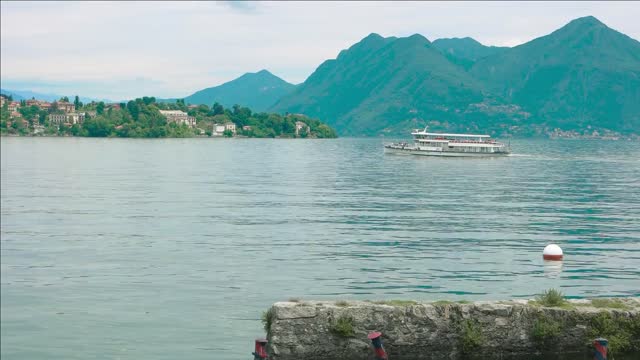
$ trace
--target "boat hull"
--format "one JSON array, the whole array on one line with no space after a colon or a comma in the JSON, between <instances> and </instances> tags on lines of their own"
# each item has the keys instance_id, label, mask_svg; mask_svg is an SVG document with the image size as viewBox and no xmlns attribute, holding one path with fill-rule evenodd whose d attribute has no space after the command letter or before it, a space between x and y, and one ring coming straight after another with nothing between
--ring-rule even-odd
<instances>
[{"instance_id":1,"label":"boat hull","mask_svg":"<svg viewBox=\"0 0 640 360\"><path fill-rule=\"evenodd\" d=\"M506 156L510 154L507 152L481 153L462 152L440 151L420 150L412 147L408 148L404 148L394 147L385 146L385 152L400 154L427 156L452 157L497 157Z\"/></svg>"}]
</instances>

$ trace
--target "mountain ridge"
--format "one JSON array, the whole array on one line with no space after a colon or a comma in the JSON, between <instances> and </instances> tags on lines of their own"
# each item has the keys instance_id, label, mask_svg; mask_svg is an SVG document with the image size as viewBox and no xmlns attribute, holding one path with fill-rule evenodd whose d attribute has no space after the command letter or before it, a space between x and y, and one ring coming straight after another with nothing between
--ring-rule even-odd
<instances>
[{"instance_id":1,"label":"mountain ridge","mask_svg":"<svg viewBox=\"0 0 640 360\"><path fill-rule=\"evenodd\" d=\"M0 94L8 95L12 95L15 101L28 100L34 98L41 100L50 101L54 101L58 100L65 96L72 100L75 95L69 96L70 95L63 95L48 93L44 93L36 92L29 90L13 90L1 88L0 90ZM82 96L78 99L83 102L89 103L93 101L99 102L100 101L109 102L113 101L106 99L99 99L83 97Z\"/></svg>"},{"instance_id":2,"label":"mountain ridge","mask_svg":"<svg viewBox=\"0 0 640 360\"><path fill-rule=\"evenodd\" d=\"M371 135L407 131L411 128L430 124L443 129L464 131L478 129L493 133L540 133L556 126L570 130L598 128L624 132L640 132L640 42L608 27L594 17L577 18L551 33L514 47L486 47L470 37L430 41L418 34L403 38L384 38L374 32L347 49L340 51L337 58L324 61L306 81L271 107L273 111L298 112L322 118L344 135ZM425 49L437 50L440 57Z\"/></svg>"},{"instance_id":3,"label":"mountain ridge","mask_svg":"<svg viewBox=\"0 0 640 360\"><path fill-rule=\"evenodd\" d=\"M184 98L186 103L195 104L205 104L211 106L216 101L226 107L230 107L237 104L248 107L257 111L264 111L282 96L295 88L295 85L291 84L276 76L264 69L253 73L248 72L237 78L219 85L200 90Z\"/></svg>"},{"instance_id":4,"label":"mountain ridge","mask_svg":"<svg viewBox=\"0 0 640 360\"><path fill-rule=\"evenodd\" d=\"M540 121L548 122L553 126L603 127L624 132L640 130L640 42L612 29L593 17L577 18L550 34L512 48L508 51L481 59L470 68L470 73L485 84L489 90L518 104L528 111L535 112Z\"/></svg>"}]
</instances>

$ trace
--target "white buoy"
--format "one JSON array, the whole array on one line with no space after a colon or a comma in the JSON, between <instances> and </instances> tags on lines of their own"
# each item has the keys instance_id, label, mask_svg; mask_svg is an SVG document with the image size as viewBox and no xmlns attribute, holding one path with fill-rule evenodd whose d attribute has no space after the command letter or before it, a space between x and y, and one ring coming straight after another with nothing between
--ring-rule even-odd
<instances>
[{"instance_id":1,"label":"white buoy","mask_svg":"<svg viewBox=\"0 0 640 360\"><path fill-rule=\"evenodd\" d=\"M557 245L555 244L549 244L544 248L543 253L543 259L546 260L561 261L563 258L563 252L561 248Z\"/></svg>"}]
</instances>

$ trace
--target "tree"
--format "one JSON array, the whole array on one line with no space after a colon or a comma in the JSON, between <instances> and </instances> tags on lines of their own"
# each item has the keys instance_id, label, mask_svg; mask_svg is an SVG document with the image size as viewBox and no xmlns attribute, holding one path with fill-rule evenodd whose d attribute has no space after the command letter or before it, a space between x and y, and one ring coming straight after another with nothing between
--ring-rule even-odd
<instances>
[{"instance_id":1,"label":"tree","mask_svg":"<svg viewBox=\"0 0 640 360\"><path fill-rule=\"evenodd\" d=\"M109 123L108 120L101 117L97 117L95 118L84 121L84 127L87 131L87 135L90 137L105 137L110 135L113 129L113 125Z\"/></svg>"},{"instance_id":2,"label":"tree","mask_svg":"<svg viewBox=\"0 0 640 360\"><path fill-rule=\"evenodd\" d=\"M227 130L224 131L223 134L224 137L233 137L233 133L232 131L227 129Z\"/></svg>"},{"instance_id":3,"label":"tree","mask_svg":"<svg viewBox=\"0 0 640 360\"><path fill-rule=\"evenodd\" d=\"M142 100L145 105L149 105L153 103L155 103L156 100L155 97L150 97L144 96L142 99Z\"/></svg>"},{"instance_id":4,"label":"tree","mask_svg":"<svg viewBox=\"0 0 640 360\"><path fill-rule=\"evenodd\" d=\"M133 119L137 121L139 118L139 109L140 111L138 104L134 101L132 100L127 103L126 108L129 112L131 115Z\"/></svg>"},{"instance_id":5,"label":"tree","mask_svg":"<svg viewBox=\"0 0 640 360\"><path fill-rule=\"evenodd\" d=\"M295 124L291 119L287 118L283 120L282 127L282 132L285 134L294 134L295 132Z\"/></svg>"},{"instance_id":6,"label":"tree","mask_svg":"<svg viewBox=\"0 0 640 360\"><path fill-rule=\"evenodd\" d=\"M187 107L185 103L184 99L178 99L177 98L176 103L178 109L183 111L187 110Z\"/></svg>"},{"instance_id":7,"label":"tree","mask_svg":"<svg viewBox=\"0 0 640 360\"><path fill-rule=\"evenodd\" d=\"M98 115L102 115L104 112L105 105L102 101L98 103L96 107L96 114Z\"/></svg>"},{"instance_id":8,"label":"tree","mask_svg":"<svg viewBox=\"0 0 640 360\"><path fill-rule=\"evenodd\" d=\"M74 136L80 136L82 133L82 129L79 124L73 124L70 130L71 134Z\"/></svg>"},{"instance_id":9,"label":"tree","mask_svg":"<svg viewBox=\"0 0 640 360\"><path fill-rule=\"evenodd\" d=\"M69 98L66 96L65 96L59 99L61 100L58 101L63 102L69 102Z\"/></svg>"},{"instance_id":10,"label":"tree","mask_svg":"<svg viewBox=\"0 0 640 360\"><path fill-rule=\"evenodd\" d=\"M212 108L213 112L213 116L217 115L221 115L224 114L224 107L220 104L217 101L213 106Z\"/></svg>"},{"instance_id":11,"label":"tree","mask_svg":"<svg viewBox=\"0 0 640 360\"><path fill-rule=\"evenodd\" d=\"M40 125L44 125L46 121L46 119L48 112L45 110L40 110L39 113L39 121Z\"/></svg>"},{"instance_id":12,"label":"tree","mask_svg":"<svg viewBox=\"0 0 640 360\"><path fill-rule=\"evenodd\" d=\"M81 101L80 103L79 97L80 96L76 95L74 101L75 108L77 109L81 108L83 104L82 103Z\"/></svg>"}]
</instances>

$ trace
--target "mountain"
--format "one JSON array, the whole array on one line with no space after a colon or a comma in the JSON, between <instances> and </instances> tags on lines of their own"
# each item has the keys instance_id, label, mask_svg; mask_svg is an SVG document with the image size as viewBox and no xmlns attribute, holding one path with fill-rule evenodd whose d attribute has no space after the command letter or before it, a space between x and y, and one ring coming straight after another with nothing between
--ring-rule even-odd
<instances>
[{"instance_id":1,"label":"mountain","mask_svg":"<svg viewBox=\"0 0 640 360\"><path fill-rule=\"evenodd\" d=\"M25 98L16 92L11 90L1 89L0 87L0 94L5 95L11 95L14 101L18 101L25 100Z\"/></svg>"},{"instance_id":2,"label":"mountain","mask_svg":"<svg viewBox=\"0 0 640 360\"><path fill-rule=\"evenodd\" d=\"M270 106L283 96L291 92L296 86L285 81L266 70L262 70L256 73L246 73L238 78L218 86L208 88L198 91L184 99L186 103L195 104L205 104L210 106L216 102L218 102L227 108L237 104L248 107L255 111L264 111Z\"/></svg>"},{"instance_id":3,"label":"mountain","mask_svg":"<svg viewBox=\"0 0 640 360\"><path fill-rule=\"evenodd\" d=\"M609 28L591 16L575 20L550 34L512 48L487 47L470 38L436 40L433 44L419 34L404 38L385 38L373 33L338 55L336 59L326 61L302 84L271 107L273 111L301 113L322 119L344 135L406 134L410 129L429 125L432 130L463 131L480 131L495 135L508 134L529 135L549 133L554 128L575 131L610 130L622 133L640 133L640 42Z\"/></svg>"},{"instance_id":4,"label":"mountain","mask_svg":"<svg viewBox=\"0 0 640 360\"><path fill-rule=\"evenodd\" d=\"M463 38L444 38L433 41L433 46L442 52L451 61L468 69L476 62L480 59L495 54L500 53L510 48L506 47L486 46L474 39L469 37Z\"/></svg>"},{"instance_id":5,"label":"mountain","mask_svg":"<svg viewBox=\"0 0 640 360\"><path fill-rule=\"evenodd\" d=\"M62 95L55 94L34 92L29 90L18 90L0 89L0 94L12 95L13 99L17 101L30 99L34 98L40 100L50 101L54 101L58 100L63 97L66 96L72 101L73 101L75 95ZM97 101L112 102L111 100L103 99L96 99L83 97L79 97L80 101L85 103L89 103L93 101Z\"/></svg>"},{"instance_id":6,"label":"mountain","mask_svg":"<svg viewBox=\"0 0 640 360\"><path fill-rule=\"evenodd\" d=\"M384 38L377 34L371 34L348 49L341 52L336 59L326 61L301 85L291 94L284 97L273 106L272 110L305 114L322 119L344 135L372 135L382 133L397 134L416 127L423 127L429 119L440 119L458 122L464 128L463 118L468 111L475 114L469 117L485 120L486 116L477 116L483 109L470 105L481 103L491 97L483 92L483 85L460 67L450 61L424 37L416 34L406 38Z\"/></svg>"},{"instance_id":7,"label":"mountain","mask_svg":"<svg viewBox=\"0 0 640 360\"><path fill-rule=\"evenodd\" d=\"M608 129L621 132L640 132L640 42L609 28L592 16L574 20L550 34L521 45L478 60L470 70L470 74L485 84L488 90L513 102L536 115L536 120L549 126L567 129L592 127Z\"/></svg>"}]
</instances>

